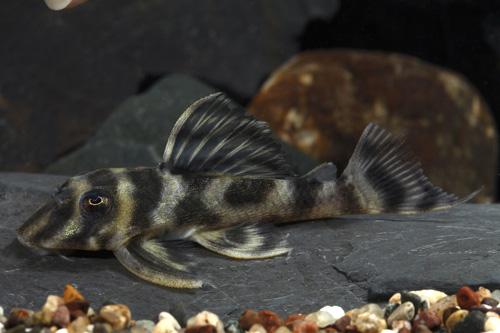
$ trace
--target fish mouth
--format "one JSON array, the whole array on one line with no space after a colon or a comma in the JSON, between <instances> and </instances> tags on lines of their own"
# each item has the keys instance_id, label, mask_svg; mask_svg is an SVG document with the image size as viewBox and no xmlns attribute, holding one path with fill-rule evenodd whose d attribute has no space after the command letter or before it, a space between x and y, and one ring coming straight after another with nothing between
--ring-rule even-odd
<instances>
[{"instance_id":1,"label":"fish mouth","mask_svg":"<svg viewBox=\"0 0 500 333\"><path fill-rule=\"evenodd\" d=\"M24 240L23 239L19 234L17 234L17 238L18 240L21 244L32 252L38 255L48 255L52 253L53 252L48 249L47 249L32 245Z\"/></svg>"}]
</instances>

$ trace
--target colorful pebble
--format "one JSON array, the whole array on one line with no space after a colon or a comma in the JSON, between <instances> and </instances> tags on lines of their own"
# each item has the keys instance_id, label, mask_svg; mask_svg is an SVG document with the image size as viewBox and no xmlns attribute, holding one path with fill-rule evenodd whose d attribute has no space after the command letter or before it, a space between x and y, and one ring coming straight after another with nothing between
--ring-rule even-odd
<instances>
[{"instance_id":1,"label":"colorful pebble","mask_svg":"<svg viewBox=\"0 0 500 333\"><path fill-rule=\"evenodd\" d=\"M99 314L95 314L88 302L74 287L67 285L62 296L50 295L40 311L36 312L27 309L15 308L10 311L8 317L4 316L4 309L0 306L0 333L10 332L73 333L87 332L98 333L107 333L126 330L132 333L245 333L331 333L335 332L350 333L451 333L500 332L500 312L499 301L500 291L496 290L492 292L481 286L476 292L467 287L460 288L456 295L447 296L439 291L431 290L398 293L391 297L392 302L383 309L378 304L368 304L345 313L340 306L326 306L317 311L307 315L301 314L290 315L284 322L276 313L266 310L261 311L245 310L238 320L228 320L226 326L215 313L203 311L192 317L182 326L170 312L161 312L156 323L149 320L134 321L127 306L110 302L100 308ZM183 308L183 318L186 312Z\"/></svg>"},{"instance_id":2,"label":"colorful pebble","mask_svg":"<svg viewBox=\"0 0 500 333\"><path fill-rule=\"evenodd\" d=\"M479 297L476 292L475 292L470 288L466 286L462 286L464 287L460 288L456 295L458 304L462 309L469 310L472 306L480 304Z\"/></svg>"}]
</instances>

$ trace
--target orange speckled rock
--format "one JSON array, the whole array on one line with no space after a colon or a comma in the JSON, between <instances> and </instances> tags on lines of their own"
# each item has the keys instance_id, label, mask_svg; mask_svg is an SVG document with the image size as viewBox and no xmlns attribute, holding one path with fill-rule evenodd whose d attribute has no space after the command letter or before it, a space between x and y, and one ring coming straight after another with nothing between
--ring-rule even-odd
<instances>
[{"instance_id":1,"label":"orange speckled rock","mask_svg":"<svg viewBox=\"0 0 500 333\"><path fill-rule=\"evenodd\" d=\"M260 322L265 328L268 333L273 333L278 327L283 326L283 322L281 318L276 314L268 310L258 311L258 315Z\"/></svg>"},{"instance_id":2,"label":"orange speckled rock","mask_svg":"<svg viewBox=\"0 0 500 333\"><path fill-rule=\"evenodd\" d=\"M66 285L64 290L63 293L63 298L65 303L68 303L75 300L84 300L84 298L74 287L70 285Z\"/></svg>"},{"instance_id":3,"label":"orange speckled rock","mask_svg":"<svg viewBox=\"0 0 500 333\"><path fill-rule=\"evenodd\" d=\"M472 289L466 286L462 286L456 294L457 298L457 302L461 309L469 310L472 306L480 304L479 297Z\"/></svg>"},{"instance_id":4,"label":"orange speckled rock","mask_svg":"<svg viewBox=\"0 0 500 333\"><path fill-rule=\"evenodd\" d=\"M331 161L341 170L345 167L364 128L369 122L373 122L395 133L408 130L408 142L412 150L419 158L426 174L433 183L460 196L465 196L484 185L482 192L475 198L475 202L490 202L494 199L498 158L498 134L489 108L474 87L461 75L427 63L415 58L398 54L352 50L331 50L300 53L295 56L272 74L248 106L248 110L259 119L269 122L272 129L280 138L304 151L322 162Z\"/></svg>"}]
</instances>

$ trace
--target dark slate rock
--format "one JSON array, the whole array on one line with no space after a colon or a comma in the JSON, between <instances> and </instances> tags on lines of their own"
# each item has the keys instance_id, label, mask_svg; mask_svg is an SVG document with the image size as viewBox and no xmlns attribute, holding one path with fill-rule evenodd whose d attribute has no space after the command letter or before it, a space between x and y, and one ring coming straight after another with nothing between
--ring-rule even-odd
<instances>
[{"instance_id":1,"label":"dark slate rock","mask_svg":"<svg viewBox=\"0 0 500 333\"><path fill-rule=\"evenodd\" d=\"M291 255L259 260L233 260L197 247L190 249L200 262L198 273L215 285L198 290L179 290L160 287L146 282L129 273L109 252L78 253L65 259L55 256L38 256L23 247L16 239L15 230L50 196L53 188L64 181L66 177L15 173L0 173L0 288L2 292L1 305L8 309L17 306L39 310L49 294L62 294L65 284L74 284L95 309L107 299L116 299L129 306L135 319L149 319L180 301L184 303L189 317L199 311L207 309L227 319L237 319L245 309L269 309L283 317L299 312L307 313L316 311L324 305L340 305L347 310L365 304L368 300L385 301L393 293L403 290L435 288L454 294L464 283L473 286L482 285L491 289L500 287L497 259L500 205L464 205L450 210L415 216L399 216L387 215L347 217L279 226L276 231L288 235L288 240L294 248Z\"/></svg>"},{"instance_id":2,"label":"dark slate rock","mask_svg":"<svg viewBox=\"0 0 500 333\"><path fill-rule=\"evenodd\" d=\"M188 107L199 99L215 92L216 89L192 77L185 75L170 75L160 80L146 92L129 98L122 103L101 125L94 136L83 146L49 166L45 171L49 173L65 174L70 175L99 168L110 167L156 166L160 161L170 132L177 120ZM283 142L279 141L288 157L288 162L298 173L303 174L312 169L317 164L314 160L295 148Z\"/></svg>"},{"instance_id":3,"label":"dark slate rock","mask_svg":"<svg viewBox=\"0 0 500 333\"><path fill-rule=\"evenodd\" d=\"M452 329L450 333L479 333L483 331L484 324L485 320L485 316L482 312L478 311L471 311L466 317L455 324Z\"/></svg>"},{"instance_id":4,"label":"dark slate rock","mask_svg":"<svg viewBox=\"0 0 500 333\"><path fill-rule=\"evenodd\" d=\"M414 306L415 311L414 315L416 315L421 305L421 299L418 295L405 291L403 292L401 292L401 302L402 304L406 302L411 302Z\"/></svg>"},{"instance_id":5,"label":"dark slate rock","mask_svg":"<svg viewBox=\"0 0 500 333\"><path fill-rule=\"evenodd\" d=\"M136 1L126 0L90 1L78 7L59 12L50 11L41 0L0 1L0 30L2 34L0 49L0 170L40 170L56 157L82 143L104 120L123 99L136 93L156 77L170 73L189 73L230 91L243 99L248 99L268 73L300 49L298 37L308 21L314 18L329 18L337 11L340 1L324 0L311 1L297 0L218 1Z\"/></svg>"}]
</instances>

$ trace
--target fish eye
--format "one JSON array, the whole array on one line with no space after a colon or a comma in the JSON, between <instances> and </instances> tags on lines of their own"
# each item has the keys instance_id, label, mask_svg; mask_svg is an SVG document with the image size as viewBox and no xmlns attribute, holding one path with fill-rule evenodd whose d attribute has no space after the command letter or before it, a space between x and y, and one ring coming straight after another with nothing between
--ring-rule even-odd
<instances>
[{"instance_id":1,"label":"fish eye","mask_svg":"<svg viewBox=\"0 0 500 333\"><path fill-rule=\"evenodd\" d=\"M80 200L80 209L84 217L89 218L100 218L106 216L110 212L111 208L111 199L102 191L94 190L84 194Z\"/></svg>"}]
</instances>

